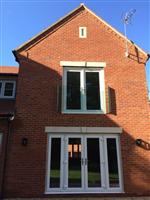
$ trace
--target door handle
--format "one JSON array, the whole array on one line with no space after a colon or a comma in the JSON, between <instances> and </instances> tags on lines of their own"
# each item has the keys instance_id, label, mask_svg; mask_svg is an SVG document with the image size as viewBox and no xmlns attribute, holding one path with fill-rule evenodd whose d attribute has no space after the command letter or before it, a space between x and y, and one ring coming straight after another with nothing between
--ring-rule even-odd
<instances>
[{"instance_id":1,"label":"door handle","mask_svg":"<svg viewBox=\"0 0 150 200\"><path fill-rule=\"evenodd\" d=\"M81 165L84 165L84 160L85 159L81 158Z\"/></svg>"},{"instance_id":2,"label":"door handle","mask_svg":"<svg viewBox=\"0 0 150 200\"><path fill-rule=\"evenodd\" d=\"M85 165L83 164L87 165L88 163L88 159L87 158L83 159L85 158L81 158L81 165Z\"/></svg>"},{"instance_id":3,"label":"door handle","mask_svg":"<svg viewBox=\"0 0 150 200\"><path fill-rule=\"evenodd\" d=\"M89 164L88 163L88 161L86 157L85 159L85 165Z\"/></svg>"}]
</instances>

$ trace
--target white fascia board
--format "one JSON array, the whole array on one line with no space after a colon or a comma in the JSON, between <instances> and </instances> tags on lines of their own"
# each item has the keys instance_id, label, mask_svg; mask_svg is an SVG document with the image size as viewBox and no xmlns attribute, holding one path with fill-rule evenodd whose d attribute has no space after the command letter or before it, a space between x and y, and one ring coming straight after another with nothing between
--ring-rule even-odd
<instances>
[{"instance_id":1,"label":"white fascia board","mask_svg":"<svg viewBox=\"0 0 150 200\"><path fill-rule=\"evenodd\" d=\"M48 133L122 133L122 128L118 127L62 127L58 126L60 127L50 126L46 126L45 128L45 132Z\"/></svg>"},{"instance_id":2,"label":"white fascia board","mask_svg":"<svg viewBox=\"0 0 150 200\"><path fill-rule=\"evenodd\" d=\"M106 67L106 62L86 62L86 67Z\"/></svg>"},{"instance_id":3,"label":"white fascia board","mask_svg":"<svg viewBox=\"0 0 150 200\"><path fill-rule=\"evenodd\" d=\"M68 66L73 67L71 66L80 67L84 67L85 65L85 61L60 61L60 66L65 66L70 67Z\"/></svg>"}]
</instances>

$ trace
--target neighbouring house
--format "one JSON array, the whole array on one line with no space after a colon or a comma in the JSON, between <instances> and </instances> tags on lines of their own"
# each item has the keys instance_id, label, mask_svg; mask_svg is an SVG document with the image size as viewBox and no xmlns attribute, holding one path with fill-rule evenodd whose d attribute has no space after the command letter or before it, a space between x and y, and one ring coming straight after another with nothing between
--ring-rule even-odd
<instances>
[{"instance_id":1,"label":"neighbouring house","mask_svg":"<svg viewBox=\"0 0 150 200\"><path fill-rule=\"evenodd\" d=\"M4 169L6 165L6 158L8 142L8 137L10 130L10 122L13 120L15 111L15 106L16 88L19 68L17 67L0 66L0 186L2 186L4 181L5 169ZM2 187L0 187L0 195L2 191L1 192Z\"/></svg>"},{"instance_id":2,"label":"neighbouring house","mask_svg":"<svg viewBox=\"0 0 150 200\"><path fill-rule=\"evenodd\" d=\"M150 108L146 83L145 66L149 56L146 52L129 40L127 40L129 51L129 55L125 57L125 37L120 33L109 25L85 6L80 4L80 6L48 28L18 48L13 51L15 57L19 65L19 73L17 83L17 91L15 107L4 114L8 117L9 113L13 114L5 123L9 122L10 126L8 132L7 123L4 129L0 120L0 128L1 132L8 140L5 149L5 164L1 189L3 198L16 198L69 197L77 197L126 196L150 196L150 121L149 112ZM7 76L2 74L0 82L2 90L0 103L6 103L3 99L7 82ZM15 82L18 72L14 76L10 76L10 79L15 78ZM14 102L13 98L9 103ZM12 96L15 97L15 91ZM10 95L10 88L8 92Z\"/></svg>"}]
</instances>

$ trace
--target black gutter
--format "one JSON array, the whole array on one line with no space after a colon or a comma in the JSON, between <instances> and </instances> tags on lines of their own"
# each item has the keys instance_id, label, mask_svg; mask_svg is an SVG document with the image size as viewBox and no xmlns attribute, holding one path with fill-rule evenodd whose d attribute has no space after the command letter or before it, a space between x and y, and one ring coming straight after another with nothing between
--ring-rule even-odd
<instances>
[{"instance_id":1,"label":"black gutter","mask_svg":"<svg viewBox=\"0 0 150 200\"><path fill-rule=\"evenodd\" d=\"M150 54L147 54L148 58L147 58L146 62L149 60L150 56Z\"/></svg>"},{"instance_id":2,"label":"black gutter","mask_svg":"<svg viewBox=\"0 0 150 200\"><path fill-rule=\"evenodd\" d=\"M15 61L19 63L19 61L17 57L17 52L18 51L14 50L12 52L15 58Z\"/></svg>"},{"instance_id":3,"label":"black gutter","mask_svg":"<svg viewBox=\"0 0 150 200\"><path fill-rule=\"evenodd\" d=\"M4 192L5 182L6 170L8 158L9 147L11 132L11 122L14 118L14 114L12 113L10 114L6 114L0 115L0 119L8 120L7 121L7 132L5 140L4 149L3 147L4 151L4 154L2 156L2 176L0 186L1 186L0 191L0 200L2 200L4 197Z\"/></svg>"}]
</instances>

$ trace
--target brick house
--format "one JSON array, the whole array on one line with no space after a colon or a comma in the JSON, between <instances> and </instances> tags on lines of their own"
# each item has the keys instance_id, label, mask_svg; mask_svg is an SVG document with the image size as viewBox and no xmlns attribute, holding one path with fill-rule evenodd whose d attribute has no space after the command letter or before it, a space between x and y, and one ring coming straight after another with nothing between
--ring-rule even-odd
<instances>
[{"instance_id":1,"label":"brick house","mask_svg":"<svg viewBox=\"0 0 150 200\"><path fill-rule=\"evenodd\" d=\"M32 39L13 51L14 55L20 66L19 71L15 109L16 110L14 120L11 121L11 128L9 138L9 145L7 153L7 159L2 190L3 196L8 198L23 197L58 197L87 196L91 197L98 196L133 196L150 195L150 159L149 154L150 124L148 96L146 82L145 69L145 65L149 57L147 53L132 42L128 40L129 56L125 57L125 40L124 36L96 15L84 5L80 5L79 7ZM6 135L7 131L2 128L0 123L1 132Z\"/></svg>"},{"instance_id":2,"label":"brick house","mask_svg":"<svg viewBox=\"0 0 150 200\"><path fill-rule=\"evenodd\" d=\"M18 67L12 67L0 66L0 185L2 186L4 182L4 176L6 171L5 169L7 157L8 143L9 138L8 138L10 130L10 126L12 119L13 121L15 110L15 105L16 87L18 75ZM0 195L2 191L2 187L0 187Z\"/></svg>"}]
</instances>

